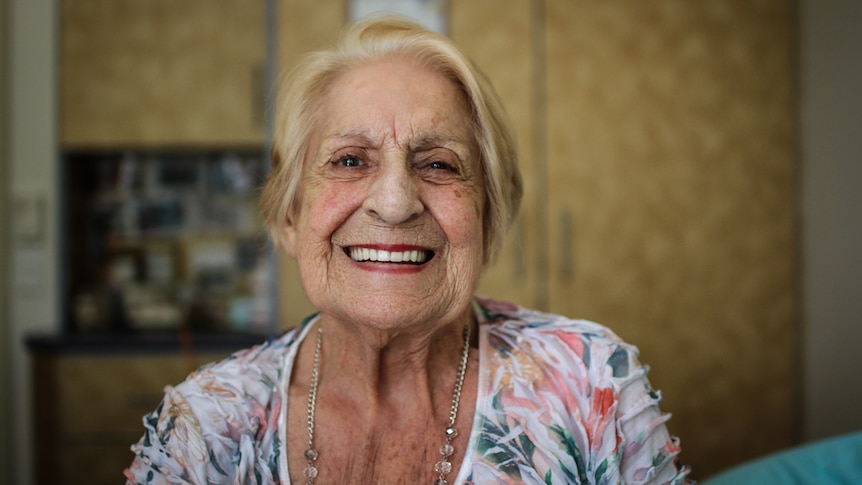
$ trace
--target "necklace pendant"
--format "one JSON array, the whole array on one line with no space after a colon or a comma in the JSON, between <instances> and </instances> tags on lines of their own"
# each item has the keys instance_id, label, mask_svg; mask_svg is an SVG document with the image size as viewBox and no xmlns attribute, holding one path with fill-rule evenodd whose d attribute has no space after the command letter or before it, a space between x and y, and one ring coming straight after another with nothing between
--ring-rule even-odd
<instances>
[{"instance_id":1,"label":"necklace pendant","mask_svg":"<svg viewBox=\"0 0 862 485\"><path fill-rule=\"evenodd\" d=\"M307 485L314 485L314 480L318 475L318 469L314 466L313 462L317 460L318 456L317 451L312 448L308 448L304 454L305 458L308 460L306 468L303 471L303 475L307 480Z\"/></svg>"},{"instance_id":2,"label":"necklace pendant","mask_svg":"<svg viewBox=\"0 0 862 485\"><path fill-rule=\"evenodd\" d=\"M454 453L454 447L450 444L448 442L446 443L440 447L440 454L443 455L444 459L449 457L450 456Z\"/></svg>"},{"instance_id":3,"label":"necklace pendant","mask_svg":"<svg viewBox=\"0 0 862 485\"><path fill-rule=\"evenodd\" d=\"M303 471L303 475L308 481L307 483L310 485L314 483L314 479L318 476L318 472L317 468L313 465L309 464Z\"/></svg>"},{"instance_id":4,"label":"necklace pendant","mask_svg":"<svg viewBox=\"0 0 862 485\"><path fill-rule=\"evenodd\" d=\"M452 469L452 463L444 459L435 464L434 470L438 473L444 475L450 473Z\"/></svg>"}]
</instances>

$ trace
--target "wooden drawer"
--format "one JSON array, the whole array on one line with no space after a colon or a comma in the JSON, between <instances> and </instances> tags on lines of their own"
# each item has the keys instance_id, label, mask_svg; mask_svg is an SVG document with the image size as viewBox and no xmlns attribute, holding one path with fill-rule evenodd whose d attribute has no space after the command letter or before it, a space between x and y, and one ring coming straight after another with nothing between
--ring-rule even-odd
<instances>
[{"instance_id":1,"label":"wooden drawer","mask_svg":"<svg viewBox=\"0 0 862 485\"><path fill-rule=\"evenodd\" d=\"M142 432L141 417L156 408L162 397L164 385L180 383L197 365L190 365L178 356L137 356L133 358L109 356L79 356L59 359L56 364L60 397L63 405L58 408L60 423L64 432L70 434L136 432ZM215 360L222 356L210 356L209 360Z\"/></svg>"},{"instance_id":2,"label":"wooden drawer","mask_svg":"<svg viewBox=\"0 0 862 485\"><path fill-rule=\"evenodd\" d=\"M229 355L230 350L206 352L193 359L176 352L134 353L124 355L113 352L79 353L37 353L33 360L35 381L36 483L40 485L57 483L94 485L123 483L122 472L134 459L130 448L144 433L142 417L156 408L162 398L165 385L179 383L192 371L204 363L219 360Z\"/></svg>"}]
</instances>

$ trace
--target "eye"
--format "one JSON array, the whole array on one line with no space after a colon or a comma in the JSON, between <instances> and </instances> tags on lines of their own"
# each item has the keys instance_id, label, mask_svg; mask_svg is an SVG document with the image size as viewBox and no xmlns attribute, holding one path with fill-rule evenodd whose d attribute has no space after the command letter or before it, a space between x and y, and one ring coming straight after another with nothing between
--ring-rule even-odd
<instances>
[{"instance_id":1,"label":"eye","mask_svg":"<svg viewBox=\"0 0 862 485\"><path fill-rule=\"evenodd\" d=\"M440 157L435 157L427 159L417 164L416 169L421 178L429 183L440 184L446 184L462 179L462 168L459 161L451 160L444 156Z\"/></svg>"},{"instance_id":2,"label":"eye","mask_svg":"<svg viewBox=\"0 0 862 485\"><path fill-rule=\"evenodd\" d=\"M336 159L332 163L341 167L352 168L357 167L361 167L365 164L362 159L356 155L348 154L349 155L344 155Z\"/></svg>"},{"instance_id":3,"label":"eye","mask_svg":"<svg viewBox=\"0 0 862 485\"><path fill-rule=\"evenodd\" d=\"M443 161L433 161L428 164L428 168L435 170L441 170L456 173L458 172L456 168L452 165Z\"/></svg>"}]
</instances>

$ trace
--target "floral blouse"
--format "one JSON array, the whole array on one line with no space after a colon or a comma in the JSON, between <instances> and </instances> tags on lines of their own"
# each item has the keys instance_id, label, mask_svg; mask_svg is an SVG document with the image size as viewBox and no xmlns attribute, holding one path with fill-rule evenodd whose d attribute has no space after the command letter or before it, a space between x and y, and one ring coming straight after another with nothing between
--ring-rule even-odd
<instances>
[{"instance_id":1,"label":"floral blouse","mask_svg":"<svg viewBox=\"0 0 862 485\"><path fill-rule=\"evenodd\" d=\"M614 333L599 324L538 312L489 299L475 298L474 307L479 323L479 389L468 449L453 484L598 484L687 483L688 468L677 465L678 441L669 435L665 423L669 417L658 410L659 394L651 389L646 378L647 368L636 361L637 349L622 342ZM167 387L161 405L143 419L145 434L132 448L136 458L125 472L126 484L290 484L285 454L287 389L297 349L317 320L313 318L275 340L234 354L225 360L202 367L176 387Z\"/></svg>"}]
</instances>

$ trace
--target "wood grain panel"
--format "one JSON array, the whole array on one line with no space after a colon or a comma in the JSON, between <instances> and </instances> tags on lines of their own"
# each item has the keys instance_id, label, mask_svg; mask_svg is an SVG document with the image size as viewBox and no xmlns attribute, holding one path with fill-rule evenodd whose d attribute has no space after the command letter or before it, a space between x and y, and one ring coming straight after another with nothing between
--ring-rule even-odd
<instances>
[{"instance_id":1,"label":"wood grain panel","mask_svg":"<svg viewBox=\"0 0 862 485\"><path fill-rule=\"evenodd\" d=\"M346 21L346 0L278 0L278 50L279 70L283 73L288 72L305 53L334 45L339 31Z\"/></svg>"},{"instance_id":2,"label":"wood grain panel","mask_svg":"<svg viewBox=\"0 0 862 485\"><path fill-rule=\"evenodd\" d=\"M549 243L554 269L570 263L575 269L569 276L552 272L551 311L603 321L641 349L643 360L652 366L651 381L666 394L663 409L674 414L670 430L682 437L684 454L701 478L727 465L794 443L798 436L797 319L796 161L791 2L782 0L689 2L682 0L665 0L653 2L579 1L547 3L550 220Z\"/></svg>"},{"instance_id":3,"label":"wood grain panel","mask_svg":"<svg viewBox=\"0 0 862 485\"><path fill-rule=\"evenodd\" d=\"M186 376L201 364L222 359L229 354L210 354L189 364L177 356L82 356L57 359L58 390L63 403L59 414L63 432L69 435L107 436L119 434L143 435L141 418L156 408L162 397L164 386L182 382ZM130 443L135 441L141 436L137 436Z\"/></svg>"},{"instance_id":4,"label":"wood grain panel","mask_svg":"<svg viewBox=\"0 0 862 485\"><path fill-rule=\"evenodd\" d=\"M142 422L143 416L153 411L162 399L164 386L176 384L184 380L188 373L204 363L224 359L231 351L208 351L195 357L175 354L133 354L125 356L113 354L88 355L82 354L58 356L40 353L34 357L35 395L35 424L38 461L36 484L55 483L60 476L64 483L100 485L121 482L124 468L131 464L133 457L130 446L141 438L145 431Z\"/></svg>"},{"instance_id":5,"label":"wood grain panel","mask_svg":"<svg viewBox=\"0 0 862 485\"><path fill-rule=\"evenodd\" d=\"M61 2L61 80L61 141L65 147L122 146L202 146L261 145L265 129L263 115L265 36L263 2L235 0L188 0L181 2L166 0L77 0Z\"/></svg>"}]
</instances>

